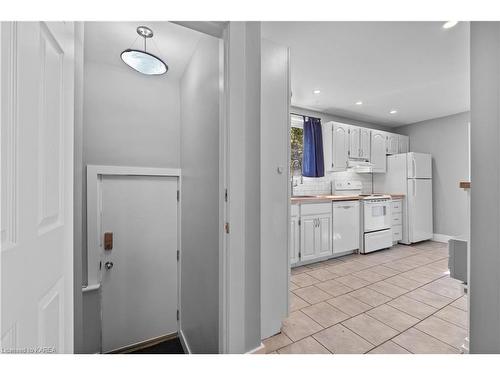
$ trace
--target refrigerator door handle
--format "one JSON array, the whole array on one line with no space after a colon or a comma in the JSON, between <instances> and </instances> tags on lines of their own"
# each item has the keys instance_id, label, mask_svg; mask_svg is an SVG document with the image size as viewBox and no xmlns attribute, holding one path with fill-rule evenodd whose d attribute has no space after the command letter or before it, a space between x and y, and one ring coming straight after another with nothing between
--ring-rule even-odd
<instances>
[{"instance_id":1,"label":"refrigerator door handle","mask_svg":"<svg viewBox=\"0 0 500 375\"><path fill-rule=\"evenodd\" d=\"M416 196L416 191L417 187L416 189L417 184L416 183L416 179L413 179L413 196Z\"/></svg>"},{"instance_id":2,"label":"refrigerator door handle","mask_svg":"<svg viewBox=\"0 0 500 375\"><path fill-rule=\"evenodd\" d=\"M412 178L416 178L416 163L414 158L412 158Z\"/></svg>"}]
</instances>

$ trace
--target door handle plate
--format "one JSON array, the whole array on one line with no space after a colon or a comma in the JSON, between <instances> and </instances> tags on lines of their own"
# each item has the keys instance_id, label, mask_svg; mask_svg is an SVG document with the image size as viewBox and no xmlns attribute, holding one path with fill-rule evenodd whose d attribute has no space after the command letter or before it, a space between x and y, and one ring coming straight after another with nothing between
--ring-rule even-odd
<instances>
[{"instance_id":1,"label":"door handle plate","mask_svg":"<svg viewBox=\"0 0 500 375\"><path fill-rule=\"evenodd\" d=\"M113 249L113 233L111 232L108 232L104 233L104 250L108 250L108 251Z\"/></svg>"}]
</instances>

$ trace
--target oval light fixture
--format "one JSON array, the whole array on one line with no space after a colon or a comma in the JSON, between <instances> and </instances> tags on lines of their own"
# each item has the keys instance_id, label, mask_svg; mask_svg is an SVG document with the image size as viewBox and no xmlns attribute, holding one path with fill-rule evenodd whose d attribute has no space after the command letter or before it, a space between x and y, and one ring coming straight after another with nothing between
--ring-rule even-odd
<instances>
[{"instance_id":1,"label":"oval light fixture","mask_svg":"<svg viewBox=\"0 0 500 375\"><path fill-rule=\"evenodd\" d=\"M393 109L389 111L389 115L390 114L392 115L397 114L398 111L395 109Z\"/></svg>"},{"instance_id":2,"label":"oval light fixture","mask_svg":"<svg viewBox=\"0 0 500 375\"><path fill-rule=\"evenodd\" d=\"M448 22L444 23L442 27L445 29L449 29L457 25L458 23L458 21L446 21Z\"/></svg>"},{"instance_id":3,"label":"oval light fixture","mask_svg":"<svg viewBox=\"0 0 500 375\"><path fill-rule=\"evenodd\" d=\"M153 31L149 28L145 26L139 26L137 29L137 33L144 38L144 51L135 49L126 49L121 54L121 58L123 62L138 72L148 75L160 75L165 73L168 71L168 67L166 63L158 57L146 51L146 40L153 37Z\"/></svg>"}]
</instances>

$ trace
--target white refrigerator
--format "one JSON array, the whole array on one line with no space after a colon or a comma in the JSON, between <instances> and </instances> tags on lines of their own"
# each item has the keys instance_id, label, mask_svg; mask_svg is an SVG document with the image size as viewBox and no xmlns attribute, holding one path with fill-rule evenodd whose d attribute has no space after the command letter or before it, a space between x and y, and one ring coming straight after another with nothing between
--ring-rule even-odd
<instances>
[{"instance_id":1,"label":"white refrigerator","mask_svg":"<svg viewBox=\"0 0 500 375\"><path fill-rule=\"evenodd\" d=\"M429 154L410 152L410 153L392 155L387 157L387 172L384 174L374 174L373 179L374 191L382 193L405 194L403 206L403 238L401 242L408 244L430 239L433 237L432 169L432 156Z\"/></svg>"}]
</instances>

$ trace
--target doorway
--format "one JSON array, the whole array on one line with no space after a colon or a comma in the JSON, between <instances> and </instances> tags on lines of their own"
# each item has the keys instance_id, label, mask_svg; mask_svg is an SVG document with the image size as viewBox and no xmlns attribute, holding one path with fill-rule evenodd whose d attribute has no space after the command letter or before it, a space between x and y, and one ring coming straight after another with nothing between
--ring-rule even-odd
<instances>
[{"instance_id":1,"label":"doorway","mask_svg":"<svg viewBox=\"0 0 500 375\"><path fill-rule=\"evenodd\" d=\"M101 238L104 238L101 273L102 293L101 307L102 321L102 352L106 353L122 349L160 337L166 338L177 335L178 329L177 311L178 307L178 203L177 199L178 177L150 176L116 176L104 175L101 180L101 203L102 207Z\"/></svg>"}]
</instances>

